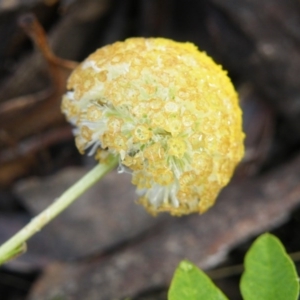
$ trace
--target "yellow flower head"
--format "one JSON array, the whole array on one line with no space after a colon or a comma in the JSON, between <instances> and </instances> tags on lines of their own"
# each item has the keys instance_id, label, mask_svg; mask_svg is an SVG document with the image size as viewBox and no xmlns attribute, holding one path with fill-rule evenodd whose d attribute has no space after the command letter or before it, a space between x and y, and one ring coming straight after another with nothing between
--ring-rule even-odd
<instances>
[{"instance_id":1,"label":"yellow flower head","mask_svg":"<svg viewBox=\"0 0 300 300\"><path fill-rule=\"evenodd\" d=\"M68 91L63 98L62 109L69 121L75 125L76 145L82 154L87 148L99 158L99 147L119 156L121 169L132 173L132 181L137 187L137 191L140 196L139 202L151 213L167 211L174 215L180 215L195 212L204 212L213 204L219 192L229 181L236 166L244 154L241 114L237 95L225 71L204 53L199 51L192 43L180 43L160 38L132 38L122 42L118 42L104 47L91 54L72 74L68 82Z\"/></svg>"}]
</instances>

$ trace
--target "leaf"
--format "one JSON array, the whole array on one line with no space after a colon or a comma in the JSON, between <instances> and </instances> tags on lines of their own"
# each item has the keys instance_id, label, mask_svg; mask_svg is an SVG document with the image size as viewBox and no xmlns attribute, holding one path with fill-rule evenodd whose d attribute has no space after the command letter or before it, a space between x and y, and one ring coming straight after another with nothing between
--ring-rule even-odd
<instances>
[{"instance_id":1,"label":"leaf","mask_svg":"<svg viewBox=\"0 0 300 300\"><path fill-rule=\"evenodd\" d=\"M168 294L168 300L225 300L227 299L222 292L218 289L207 275L190 262L184 259L179 265L176 270L173 278L171 284Z\"/></svg>"},{"instance_id":2,"label":"leaf","mask_svg":"<svg viewBox=\"0 0 300 300\"><path fill-rule=\"evenodd\" d=\"M259 299L268 300L294 300L298 299L299 289L299 285L297 273L294 264L286 252L281 242L274 236L270 234L263 234L255 241L246 255L245 262L245 271L242 276L240 287L244 300L255 300Z\"/></svg>"}]
</instances>

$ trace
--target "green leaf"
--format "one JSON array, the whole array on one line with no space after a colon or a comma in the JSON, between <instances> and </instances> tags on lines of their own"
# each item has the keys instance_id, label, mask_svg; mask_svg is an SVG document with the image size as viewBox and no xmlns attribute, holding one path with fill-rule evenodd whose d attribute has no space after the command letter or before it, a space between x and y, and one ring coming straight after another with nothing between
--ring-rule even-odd
<instances>
[{"instance_id":1,"label":"green leaf","mask_svg":"<svg viewBox=\"0 0 300 300\"><path fill-rule=\"evenodd\" d=\"M259 299L268 300L294 300L298 299L299 289L299 283L297 273L294 264L286 252L281 242L274 236L270 234L263 234L255 241L246 255L245 262L245 271L242 276L241 283L241 290L244 300L255 300Z\"/></svg>"},{"instance_id":2,"label":"green leaf","mask_svg":"<svg viewBox=\"0 0 300 300\"><path fill-rule=\"evenodd\" d=\"M170 288L168 292L168 300L224 300L228 300L220 290L218 289L207 275L190 262L185 260L180 263L175 272L175 274L172 280Z\"/></svg>"}]
</instances>

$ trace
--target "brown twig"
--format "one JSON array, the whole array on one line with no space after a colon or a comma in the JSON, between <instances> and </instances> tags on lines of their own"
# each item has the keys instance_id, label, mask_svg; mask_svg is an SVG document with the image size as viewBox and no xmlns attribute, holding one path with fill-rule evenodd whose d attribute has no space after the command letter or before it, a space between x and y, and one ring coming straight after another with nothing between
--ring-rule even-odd
<instances>
[{"instance_id":1,"label":"brown twig","mask_svg":"<svg viewBox=\"0 0 300 300\"><path fill-rule=\"evenodd\" d=\"M77 66L76 62L63 59L58 57L54 54L49 46L46 36L46 34L43 28L34 15L30 13L22 15L19 19L19 24L30 38L31 38L34 43L42 53L47 62L69 70L73 70Z\"/></svg>"},{"instance_id":2,"label":"brown twig","mask_svg":"<svg viewBox=\"0 0 300 300\"><path fill-rule=\"evenodd\" d=\"M43 28L36 18L33 14L29 13L29 14L22 15L19 19L19 24L20 26L32 40L44 57L48 64L51 78L53 82L54 86L57 90L61 90L62 86L61 74L60 69L62 68L71 71L78 65L76 62L71 61L62 59L56 56L52 51L48 43L46 34Z\"/></svg>"},{"instance_id":3,"label":"brown twig","mask_svg":"<svg viewBox=\"0 0 300 300\"><path fill-rule=\"evenodd\" d=\"M34 153L72 135L70 129L48 131L54 126L57 127L63 124L64 119L60 111L61 96L65 90L66 80L72 70L77 66L76 62L66 60L56 57L49 46L45 32L36 18L33 14L26 14L21 17L19 21L20 25L35 44L47 62L51 80L51 86L43 90L33 94L12 99L0 105L0 165L0 184L10 182L15 178L26 173L26 171L33 162ZM9 169L14 170L17 165L16 175L10 172L8 177L7 170ZM35 133L41 133L36 138Z\"/></svg>"},{"instance_id":4,"label":"brown twig","mask_svg":"<svg viewBox=\"0 0 300 300\"><path fill-rule=\"evenodd\" d=\"M56 143L70 139L73 137L71 127L67 125L67 126L62 127L51 130L39 136L35 136L26 140L24 140L17 145L14 149L5 149L0 152L0 164L17 158L21 156L31 155Z\"/></svg>"},{"instance_id":5,"label":"brown twig","mask_svg":"<svg viewBox=\"0 0 300 300\"><path fill-rule=\"evenodd\" d=\"M22 16L19 21L20 25L31 38L41 52L48 64L50 74L52 82L52 87L37 93L36 94L14 99L7 102L0 107L0 115L2 115L0 125L3 131L7 132L13 138L17 141L38 131L45 129L63 119L60 112L60 98L64 91L66 79L70 72L78 63L61 59L54 55L48 44L45 32L33 14L27 14ZM22 113L20 114L18 107L26 108L33 103L37 104L27 110L26 114ZM7 115L8 110L11 114L12 112L19 113L19 115Z\"/></svg>"},{"instance_id":6,"label":"brown twig","mask_svg":"<svg viewBox=\"0 0 300 300\"><path fill-rule=\"evenodd\" d=\"M0 117L3 113L3 115L17 111L44 100L50 97L53 92L53 88L51 87L52 88L48 88L36 93L24 96L21 96L10 100L0 104Z\"/></svg>"}]
</instances>

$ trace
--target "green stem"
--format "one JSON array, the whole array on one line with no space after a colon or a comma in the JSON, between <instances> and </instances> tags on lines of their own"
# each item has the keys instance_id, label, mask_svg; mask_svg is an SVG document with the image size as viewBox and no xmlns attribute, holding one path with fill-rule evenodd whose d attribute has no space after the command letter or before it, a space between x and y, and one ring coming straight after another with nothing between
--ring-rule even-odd
<instances>
[{"instance_id":1,"label":"green stem","mask_svg":"<svg viewBox=\"0 0 300 300\"><path fill-rule=\"evenodd\" d=\"M63 211L81 195L117 165L118 161L118 157L111 155L110 154L105 163L99 164L96 166L66 191L54 202L47 208L38 215L28 224L18 232L0 247L0 265L10 259L24 251L26 247L24 243L32 236Z\"/></svg>"}]
</instances>

